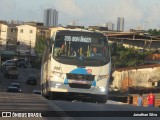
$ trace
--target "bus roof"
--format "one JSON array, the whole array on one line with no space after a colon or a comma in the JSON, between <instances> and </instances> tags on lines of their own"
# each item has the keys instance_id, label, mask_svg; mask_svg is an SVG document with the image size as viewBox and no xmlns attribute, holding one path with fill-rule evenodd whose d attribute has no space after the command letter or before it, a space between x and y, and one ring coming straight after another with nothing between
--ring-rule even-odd
<instances>
[{"instance_id":1,"label":"bus roof","mask_svg":"<svg viewBox=\"0 0 160 120\"><path fill-rule=\"evenodd\" d=\"M61 27L57 27L55 28L51 28L51 33L57 34L55 33L60 32L62 33L60 34L67 33L72 33L70 32L77 33L75 32L79 33L79 32L83 33L87 33L88 35L88 33L93 34L93 33L99 35L97 34L102 35L103 33L95 31L92 31L84 29L77 28L73 29ZM52 36L52 35L51 34L51 36Z\"/></svg>"},{"instance_id":2,"label":"bus roof","mask_svg":"<svg viewBox=\"0 0 160 120\"><path fill-rule=\"evenodd\" d=\"M83 35L88 35L92 36L93 35L100 36L104 36L102 33L98 32L91 31L85 30L86 31L80 30L59 30L55 33L63 35L68 35L66 34L70 35L74 34L72 35L78 35L82 34Z\"/></svg>"}]
</instances>

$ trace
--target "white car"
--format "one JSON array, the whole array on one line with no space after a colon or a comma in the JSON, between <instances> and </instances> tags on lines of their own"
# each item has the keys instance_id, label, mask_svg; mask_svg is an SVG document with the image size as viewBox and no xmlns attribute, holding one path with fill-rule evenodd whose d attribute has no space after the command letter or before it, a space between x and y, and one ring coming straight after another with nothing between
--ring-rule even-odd
<instances>
[{"instance_id":1,"label":"white car","mask_svg":"<svg viewBox=\"0 0 160 120\"><path fill-rule=\"evenodd\" d=\"M3 65L9 65L7 66L12 65L10 66L15 65L16 65L16 61L18 60L14 59L12 60L8 60L3 63Z\"/></svg>"},{"instance_id":2,"label":"white car","mask_svg":"<svg viewBox=\"0 0 160 120\"><path fill-rule=\"evenodd\" d=\"M16 60L12 59L14 60L8 60L3 63L2 63L1 67L1 71L3 71L6 65L7 66L12 66L16 65Z\"/></svg>"}]
</instances>

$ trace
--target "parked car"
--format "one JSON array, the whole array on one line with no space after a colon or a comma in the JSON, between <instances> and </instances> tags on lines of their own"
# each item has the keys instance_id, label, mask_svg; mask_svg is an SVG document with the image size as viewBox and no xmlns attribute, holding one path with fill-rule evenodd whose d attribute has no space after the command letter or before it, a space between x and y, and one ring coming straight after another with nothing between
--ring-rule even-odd
<instances>
[{"instance_id":1,"label":"parked car","mask_svg":"<svg viewBox=\"0 0 160 120\"><path fill-rule=\"evenodd\" d=\"M9 86L7 90L7 92L20 93L21 92L19 88L11 86Z\"/></svg>"},{"instance_id":2,"label":"parked car","mask_svg":"<svg viewBox=\"0 0 160 120\"><path fill-rule=\"evenodd\" d=\"M8 60L2 63L1 68L2 73L3 72L6 66L16 66L17 64L17 60L15 59L11 60Z\"/></svg>"},{"instance_id":3,"label":"parked car","mask_svg":"<svg viewBox=\"0 0 160 120\"><path fill-rule=\"evenodd\" d=\"M41 91L39 90L33 90L33 94L36 94L41 95Z\"/></svg>"},{"instance_id":4,"label":"parked car","mask_svg":"<svg viewBox=\"0 0 160 120\"><path fill-rule=\"evenodd\" d=\"M25 67L26 69L27 66L26 61L20 61L16 64L18 64L18 67Z\"/></svg>"},{"instance_id":5,"label":"parked car","mask_svg":"<svg viewBox=\"0 0 160 120\"><path fill-rule=\"evenodd\" d=\"M5 78L16 78L17 80L19 73L16 66L5 66L4 70L4 74Z\"/></svg>"},{"instance_id":6,"label":"parked car","mask_svg":"<svg viewBox=\"0 0 160 120\"><path fill-rule=\"evenodd\" d=\"M37 85L37 79L36 75L29 75L26 82L27 82L27 84Z\"/></svg>"},{"instance_id":7,"label":"parked car","mask_svg":"<svg viewBox=\"0 0 160 120\"><path fill-rule=\"evenodd\" d=\"M22 91L22 87L21 87L20 83L11 83L10 87L11 86L12 87L16 87L20 90L18 91Z\"/></svg>"}]
</instances>

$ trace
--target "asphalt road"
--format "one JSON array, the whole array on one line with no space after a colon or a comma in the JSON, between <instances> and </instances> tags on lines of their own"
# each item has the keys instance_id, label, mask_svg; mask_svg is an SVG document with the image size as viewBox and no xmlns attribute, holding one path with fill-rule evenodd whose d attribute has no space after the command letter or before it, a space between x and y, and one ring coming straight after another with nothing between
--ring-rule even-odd
<instances>
[{"instance_id":1,"label":"asphalt road","mask_svg":"<svg viewBox=\"0 0 160 120\"><path fill-rule=\"evenodd\" d=\"M22 92L25 93L33 93L31 92L35 89L40 90L40 70L38 70L31 68L18 68L19 74L18 79L8 78L4 78L3 72L0 72L0 84L1 82L0 87L0 92L4 92L6 91L8 86L13 82L20 83L22 87ZM38 84L36 85L30 85L26 84L26 81L29 74L33 74L37 76Z\"/></svg>"}]
</instances>

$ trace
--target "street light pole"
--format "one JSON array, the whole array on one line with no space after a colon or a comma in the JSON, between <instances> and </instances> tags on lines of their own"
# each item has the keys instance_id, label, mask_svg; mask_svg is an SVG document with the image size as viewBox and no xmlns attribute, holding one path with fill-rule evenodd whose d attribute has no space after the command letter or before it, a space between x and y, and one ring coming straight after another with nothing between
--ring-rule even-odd
<instances>
[{"instance_id":1,"label":"street light pole","mask_svg":"<svg viewBox=\"0 0 160 120\"><path fill-rule=\"evenodd\" d=\"M30 37L30 41L29 52L29 58L28 65L30 65L30 61L31 49L31 39Z\"/></svg>"},{"instance_id":2,"label":"street light pole","mask_svg":"<svg viewBox=\"0 0 160 120\"><path fill-rule=\"evenodd\" d=\"M19 48L20 42L18 40L16 44L17 46L17 51L16 49L18 60L19 58L20 53Z\"/></svg>"}]
</instances>

